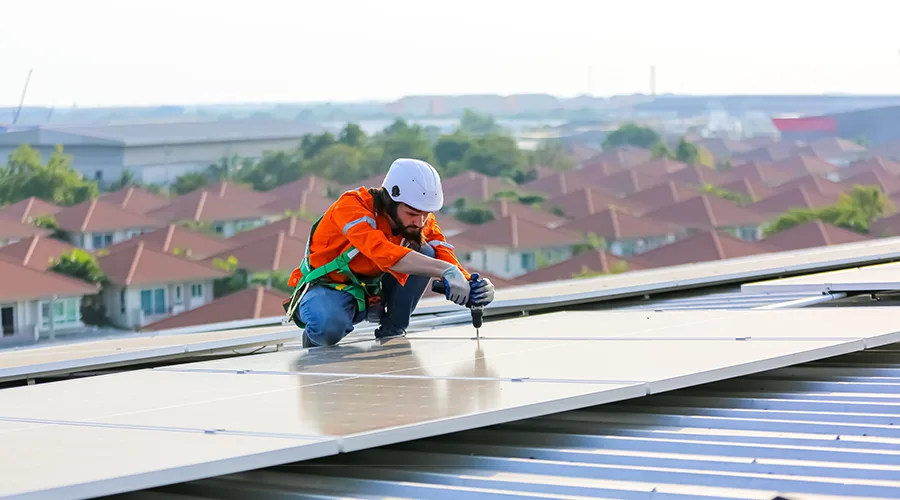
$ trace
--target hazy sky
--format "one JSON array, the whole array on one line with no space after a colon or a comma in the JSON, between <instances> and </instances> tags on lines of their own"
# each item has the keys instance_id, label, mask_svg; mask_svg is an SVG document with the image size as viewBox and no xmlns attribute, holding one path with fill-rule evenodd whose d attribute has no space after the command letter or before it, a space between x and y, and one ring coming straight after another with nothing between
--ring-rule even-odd
<instances>
[{"instance_id":1,"label":"hazy sky","mask_svg":"<svg viewBox=\"0 0 900 500\"><path fill-rule=\"evenodd\" d=\"M852 2L797 0L550 0L452 0L286 1L139 0L0 0L0 105L16 105L29 68L35 68L26 104L68 106L249 101L391 100L409 94L514 93L531 92L570 96L586 93L604 95L649 91L649 66L657 65L657 92L710 93L900 93L900 3L896 0L856 0Z\"/></svg>"}]
</instances>

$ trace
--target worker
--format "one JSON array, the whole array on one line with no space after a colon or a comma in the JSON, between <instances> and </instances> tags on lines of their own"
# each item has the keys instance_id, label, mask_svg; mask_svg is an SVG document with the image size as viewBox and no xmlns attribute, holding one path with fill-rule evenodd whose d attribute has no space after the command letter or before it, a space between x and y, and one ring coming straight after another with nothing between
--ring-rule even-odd
<instances>
[{"instance_id":1,"label":"worker","mask_svg":"<svg viewBox=\"0 0 900 500\"><path fill-rule=\"evenodd\" d=\"M364 320L376 323L375 338L387 338L405 335L412 314L432 278L443 280L447 299L460 306L487 305L494 299L494 287L488 278L469 279L473 276L461 265L435 219L435 213L443 207L443 194L440 176L433 166L422 160L401 158L392 163L379 188L362 187L344 192L312 227L302 263L292 272L289 282L295 293L285 303L286 318L304 330L303 347L335 345L353 330L355 325Z\"/></svg>"}]
</instances>

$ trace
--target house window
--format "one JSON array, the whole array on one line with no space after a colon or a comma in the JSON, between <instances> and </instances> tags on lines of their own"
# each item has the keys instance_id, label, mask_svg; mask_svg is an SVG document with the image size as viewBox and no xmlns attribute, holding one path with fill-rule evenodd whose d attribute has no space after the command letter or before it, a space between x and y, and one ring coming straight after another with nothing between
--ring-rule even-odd
<instances>
[{"instance_id":1,"label":"house window","mask_svg":"<svg viewBox=\"0 0 900 500\"><path fill-rule=\"evenodd\" d=\"M202 298L203 296L203 288L202 284L195 284L191 285L191 294L192 298Z\"/></svg>"},{"instance_id":2,"label":"house window","mask_svg":"<svg viewBox=\"0 0 900 500\"><path fill-rule=\"evenodd\" d=\"M40 302L41 312L41 325L43 329L49 329L51 320L51 310L52 312L52 319L54 327L73 325L80 323L81 319L80 304L80 300L76 298L72 298L54 301L51 308L51 302Z\"/></svg>"},{"instance_id":3,"label":"house window","mask_svg":"<svg viewBox=\"0 0 900 500\"><path fill-rule=\"evenodd\" d=\"M93 235L92 241L93 245L93 248L97 249L106 248L112 244L113 237L112 233L98 233Z\"/></svg>"},{"instance_id":4,"label":"house window","mask_svg":"<svg viewBox=\"0 0 900 500\"><path fill-rule=\"evenodd\" d=\"M0 308L0 325L2 325L2 336L10 336L15 334L15 306L4 306Z\"/></svg>"},{"instance_id":5,"label":"house window","mask_svg":"<svg viewBox=\"0 0 900 500\"><path fill-rule=\"evenodd\" d=\"M125 288L121 288L119 296L120 302L120 312L121 314L125 314L126 310L126 292Z\"/></svg>"},{"instance_id":6,"label":"house window","mask_svg":"<svg viewBox=\"0 0 900 500\"><path fill-rule=\"evenodd\" d=\"M154 315L165 314L166 310L165 297L165 290L161 287L156 289L149 290L141 290L141 308L145 316L150 316Z\"/></svg>"},{"instance_id":7,"label":"house window","mask_svg":"<svg viewBox=\"0 0 900 500\"><path fill-rule=\"evenodd\" d=\"M529 271L534 269L535 263L535 255L530 253L522 253L521 256L521 266L523 270Z\"/></svg>"},{"instance_id":8,"label":"house window","mask_svg":"<svg viewBox=\"0 0 900 500\"><path fill-rule=\"evenodd\" d=\"M175 302L177 303L181 303L182 299L182 285L177 285L175 289L175 293L176 297Z\"/></svg>"}]
</instances>

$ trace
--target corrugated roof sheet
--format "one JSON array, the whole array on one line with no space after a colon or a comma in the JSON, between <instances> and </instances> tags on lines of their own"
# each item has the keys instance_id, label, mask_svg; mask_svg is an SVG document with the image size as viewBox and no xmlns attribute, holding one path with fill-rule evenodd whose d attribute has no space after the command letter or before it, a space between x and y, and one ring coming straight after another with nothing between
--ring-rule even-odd
<instances>
[{"instance_id":1,"label":"corrugated roof sheet","mask_svg":"<svg viewBox=\"0 0 900 500\"><path fill-rule=\"evenodd\" d=\"M166 487L123 498L454 498L571 497L630 498L789 498L900 498L900 431L895 427L900 415L900 345L892 346L688 389L606 405L344 455Z\"/></svg>"}]
</instances>

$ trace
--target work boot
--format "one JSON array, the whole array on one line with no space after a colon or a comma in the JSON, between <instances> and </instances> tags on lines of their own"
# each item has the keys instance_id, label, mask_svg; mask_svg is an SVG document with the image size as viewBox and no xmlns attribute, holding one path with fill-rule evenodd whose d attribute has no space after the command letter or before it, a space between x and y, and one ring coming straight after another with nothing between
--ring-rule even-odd
<instances>
[{"instance_id":1,"label":"work boot","mask_svg":"<svg viewBox=\"0 0 900 500\"><path fill-rule=\"evenodd\" d=\"M304 331L302 335L302 348L306 348L315 347L312 343L305 331Z\"/></svg>"},{"instance_id":2,"label":"work boot","mask_svg":"<svg viewBox=\"0 0 900 500\"><path fill-rule=\"evenodd\" d=\"M388 328L382 325L377 328L374 333L376 339L383 339L397 337L402 337L406 335L405 329Z\"/></svg>"}]
</instances>

